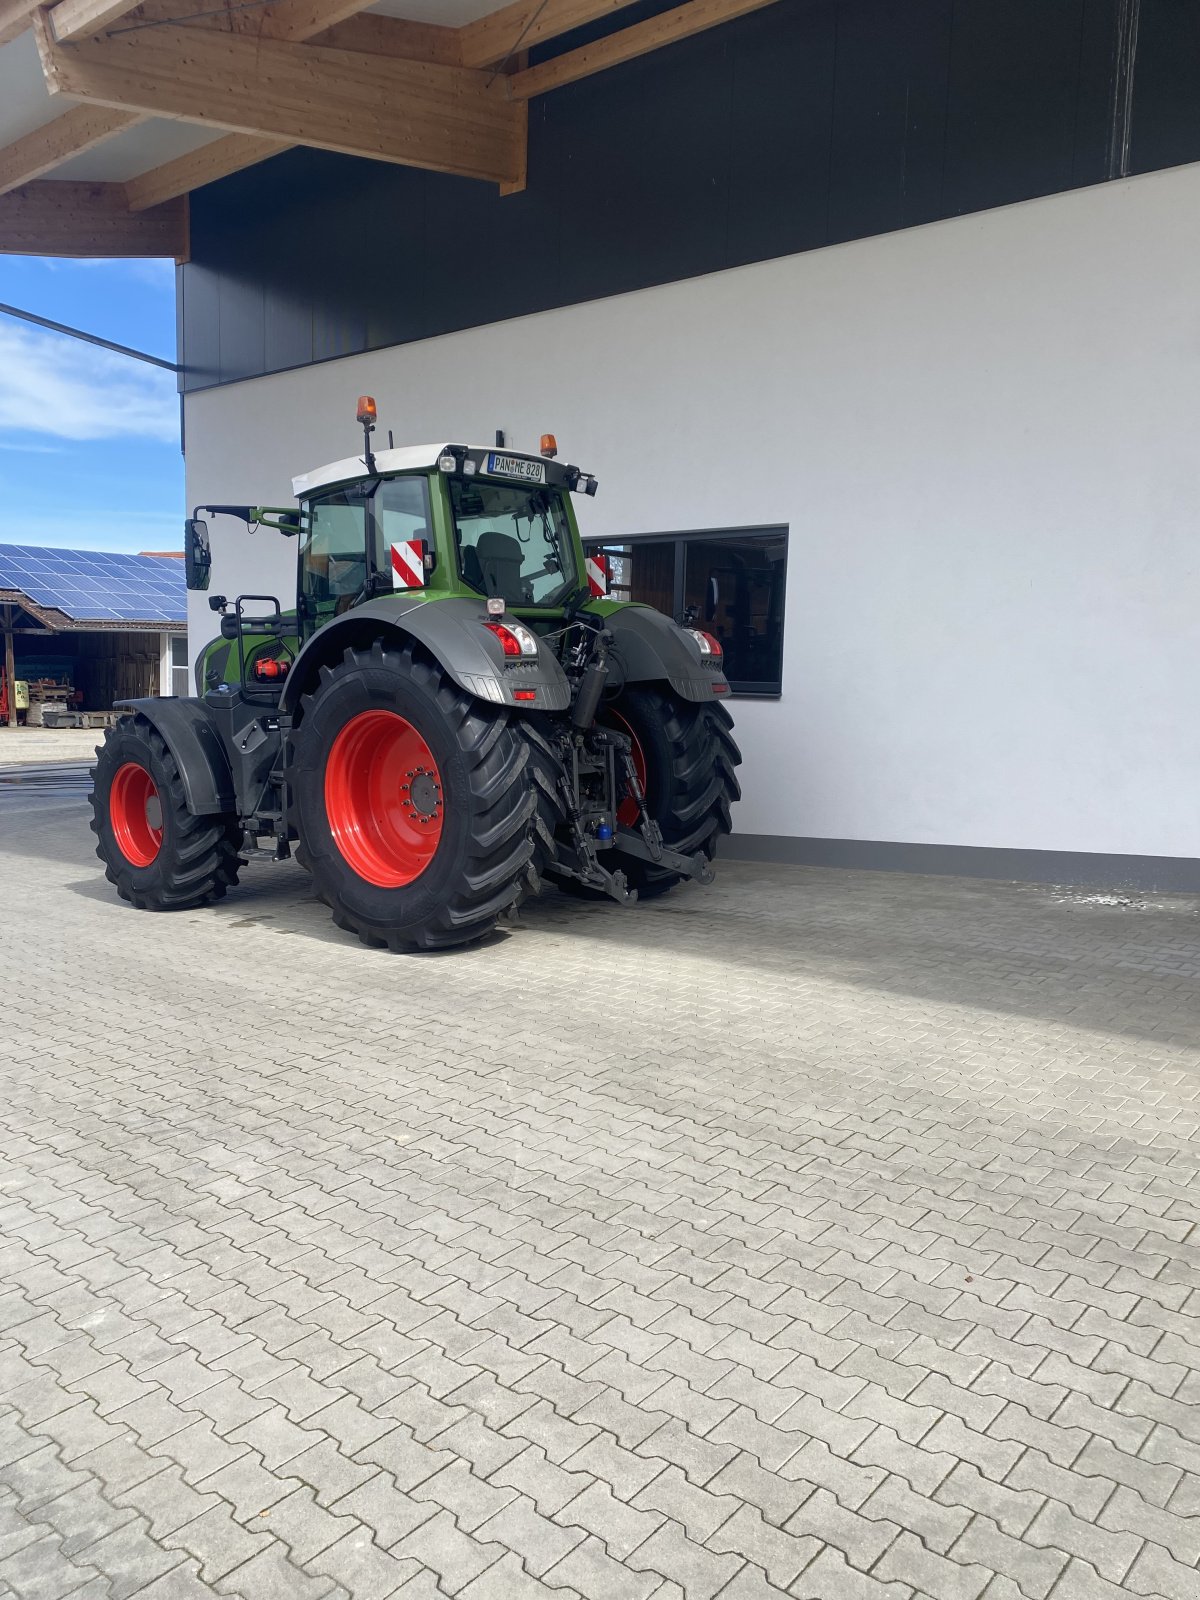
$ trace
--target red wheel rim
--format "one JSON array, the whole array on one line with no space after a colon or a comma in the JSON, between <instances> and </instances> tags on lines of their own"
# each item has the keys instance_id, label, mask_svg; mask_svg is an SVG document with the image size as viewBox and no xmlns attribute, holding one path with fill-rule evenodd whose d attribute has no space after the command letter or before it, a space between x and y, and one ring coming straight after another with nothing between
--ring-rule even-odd
<instances>
[{"instance_id":1,"label":"red wheel rim","mask_svg":"<svg viewBox=\"0 0 1200 1600\"><path fill-rule=\"evenodd\" d=\"M141 868L150 866L158 856L163 837L161 800L156 784L147 769L137 762L129 761L118 768L111 786L109 800L109 817L118 848L132 865Z\"/></svg>"},{"instance_id":2,"label":"red wheel rim","mask_svg":"<svg viewBox=\"0 0 1200 1600\"><path fill-rule=\"evenodd\" d=\"M642 793L646 794L647 768L643 748L633 728L620 713L610 710L607 714L607 719L612 726L630 738L632 746L632 756L634 767ZM619 825L629 828L637 826L640 809L635 799L627 789L625 797L618 806L616 816Z\"/></svg>"},{"instance_id":3,"label":"red wheel rim","mask_svg":"<svg viewBox=\"0 0 1200 1600\"><path fill-rule=\"evenodd\" d=\"M338 732L327 760L325 776L325 807L332 836L343 858L357 875L375 887L398 888L414 882L428 867L440 844L444 811L442 777L426 740L406 718L388 709L358 713Z\"/></svg>"}]
</instances>

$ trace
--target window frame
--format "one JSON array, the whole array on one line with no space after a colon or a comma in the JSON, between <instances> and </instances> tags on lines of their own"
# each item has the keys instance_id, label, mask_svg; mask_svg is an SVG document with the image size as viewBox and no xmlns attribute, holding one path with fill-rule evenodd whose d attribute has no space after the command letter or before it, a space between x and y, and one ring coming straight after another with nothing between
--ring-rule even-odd
<instances>
[{"instance_id":1,"label":"window frame","mask_svg":"<svg viewBox=\"0 0 1200 1600\"><path fill-rule=\"evenodd\" d=\"M784 648L786 640L786 605L788 560L790 553L790 523L657 532L644 531L605 539L584 539L585 556L597 552L616 553L627 546L636 548L637 544L674 544L672 607L671 615L678 622L683 615L686 586L687 547L692 544L715 543L732 543L742 539L783 539L784 555L780 580L782 587L780 604L781 626L778 680L764 681L729 678L731 695L739 698L778 699L782 697L784 678Z\"/></svg>"}]
</instances>

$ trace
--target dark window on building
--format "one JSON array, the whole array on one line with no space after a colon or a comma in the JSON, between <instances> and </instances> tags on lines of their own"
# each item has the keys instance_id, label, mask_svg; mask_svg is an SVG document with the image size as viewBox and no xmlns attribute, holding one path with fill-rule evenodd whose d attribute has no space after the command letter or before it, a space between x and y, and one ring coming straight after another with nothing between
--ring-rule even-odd
<instances>
[{"instance_id":1,"label":"dark window on building","mask_svg":"<svg viewBox=\"0 0 1200 1600\"><path fill-rule=\"evenodd\" d=\"M782 687L784 604L788 532L785 526L630 539L623 542L589 543L588 550L609 557L609 593L613 599L644 602L684 623L713 633L723 646L727 676L734 692L747 695L780 695Z\"/></svg>"}]
</instances>

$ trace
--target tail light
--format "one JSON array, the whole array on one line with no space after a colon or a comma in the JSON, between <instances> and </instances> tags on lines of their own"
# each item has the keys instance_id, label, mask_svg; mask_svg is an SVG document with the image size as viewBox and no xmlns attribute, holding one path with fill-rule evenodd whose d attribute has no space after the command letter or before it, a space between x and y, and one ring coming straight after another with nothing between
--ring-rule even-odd
<instances>
[{"instance_id":1,"label":"tail light","mask_svg":"<svg viewBox=\"0 0 1200 1600\"><path fill-rule=\"evenodd\" d=\"M516 621L505 623L489 620L483 624L500 642L505 658L512 661L537 658L538 646L536 636L522 624Z\"/></svg>"},{"instance_id":2,"label":"tail light","mask_svg":"<svg viewBox=\"0 0 1200 1600\"><path fill-rule=\"evenodd\" d=\"M723 648L719 640L712 634L704 630L692 629L686 629L688 633L698 645L702 656L706 659L721 660L723 656Z\"/></svg>"}]
</instances>

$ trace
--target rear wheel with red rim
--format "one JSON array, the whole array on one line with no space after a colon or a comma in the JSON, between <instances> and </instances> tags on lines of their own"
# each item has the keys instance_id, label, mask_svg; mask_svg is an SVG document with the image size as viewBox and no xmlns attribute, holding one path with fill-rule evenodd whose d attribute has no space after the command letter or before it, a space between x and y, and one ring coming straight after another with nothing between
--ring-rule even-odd
<instances>
[{"instance_id":1,"label":"rear wheel with red rim","mask_svg":"<svg viewBox=\"0 0 1200 1600\"><path fill-rule=\"evenodd\" d=\"M442 781L439 767L425 739L409 720L396 711L378 709L359 712L344 725L333 742L325 768L325 805L331 833L341 855L358 875L377 888L398 888L414 882L428 868L436 853L442 834Z\"/></svg>"},{"instance_id":2,"label":"rear wheel with red rim","mask_svg":"<svg viewBox=\"0 0 1200 1600\"><path fill-rule=\"evenodd\" d=\"M297 854L338 925L357 934L366 944L401 950L434 949L474 941L492 932L499 916L515 903L530 877L532 796L525 745L505 710L476 700L459 690L433 657L410 642L398 640L346 652L340 661L323 668L315 691L303 697L290 745L291 826L298 840Z\"/></svg>"}]
</instances>

